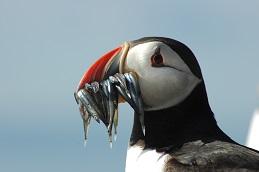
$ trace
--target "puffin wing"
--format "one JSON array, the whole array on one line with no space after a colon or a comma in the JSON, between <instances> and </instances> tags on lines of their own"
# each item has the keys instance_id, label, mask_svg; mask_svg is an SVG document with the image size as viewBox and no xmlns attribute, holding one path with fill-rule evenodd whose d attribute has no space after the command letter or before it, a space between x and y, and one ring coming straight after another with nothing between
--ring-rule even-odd
<instances>
[{"instance_id":1,"label":"puffin wing","mask_svg":"<svg viewBox=\"0 0 259 172\"><path fill-rule=\"evenodd\" d=\"M210 171L254 171L259 171L259 152L249 148L239 145L231 143L219 141L215 141L207 143L204 143L202 140L186 143L179 149L170 152L170 157L166 163L164 171L166 172L185 171L203 171L201 172Z\"/></svg>"}]
</instances>

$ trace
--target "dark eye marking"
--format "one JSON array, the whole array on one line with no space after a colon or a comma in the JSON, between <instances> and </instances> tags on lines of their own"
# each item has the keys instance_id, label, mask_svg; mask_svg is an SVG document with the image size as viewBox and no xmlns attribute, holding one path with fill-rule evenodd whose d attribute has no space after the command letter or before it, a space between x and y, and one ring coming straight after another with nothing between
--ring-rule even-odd
<instances>
[{"instance_id":1,"label":"dark eye marking","mask_svg":"<svg viewBox=\"0 0 259 172\"><path fill-rule=\"evenodd\" d=\"M163 58L160 52L160 48L157 48L155 52L151 57L151 63L153 67L159 67L164 66L163 62Z\"/></svg>"}]
</instances>

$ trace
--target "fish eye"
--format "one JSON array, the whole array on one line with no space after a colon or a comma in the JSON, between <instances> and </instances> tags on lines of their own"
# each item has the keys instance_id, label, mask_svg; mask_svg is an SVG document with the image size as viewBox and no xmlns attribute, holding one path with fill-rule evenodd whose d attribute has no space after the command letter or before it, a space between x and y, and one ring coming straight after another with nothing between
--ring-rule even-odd
<instances>
[{"instance_id":1,"label":"fish eye","mask_svg":"<svg viewBox=\"0 0 259 172\"><path fill-rule=\"evenodd\" d=\"M159 53L160 54L155 53L151 58L151 62L152 66L157 67L163 66L163 58L161 54Z\"/></svg>"}]
</instances>

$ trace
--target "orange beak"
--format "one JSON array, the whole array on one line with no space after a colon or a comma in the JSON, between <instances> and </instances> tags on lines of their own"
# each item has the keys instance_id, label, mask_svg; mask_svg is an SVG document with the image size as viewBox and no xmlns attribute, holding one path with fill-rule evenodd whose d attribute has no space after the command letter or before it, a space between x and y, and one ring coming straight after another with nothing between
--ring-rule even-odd
<instances>
[{"instance_id":1,"label":"orange beak","mask_svg":"<svg viewBox=\"0 0 259 172\"><path fill-rule=\"evenodd\" d=\"M78 85L77 90L78 91L84 87L86 83L90 83L94 81L96 81L98 82L109 77L110 76L115 74L116 73L122 73L124 61L127 54L129 48L129 44L127 43L125 43L125 44L116 48L105 54L101 57L92 65L90 67L84 74L81 79Z\"/></svg>"}]
</instances>

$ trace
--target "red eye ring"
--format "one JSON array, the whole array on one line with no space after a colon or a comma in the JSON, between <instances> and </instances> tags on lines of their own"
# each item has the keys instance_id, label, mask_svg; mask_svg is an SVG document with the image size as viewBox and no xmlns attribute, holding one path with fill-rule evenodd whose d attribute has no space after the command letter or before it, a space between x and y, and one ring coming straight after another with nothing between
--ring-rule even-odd
<instances>
[{"instance_id":1,"label":"red eye ring","mask_svg":"<svg viewBox=\"0 0 259 172\"><path fill-rule=\"evenodd\" d=\"M154 54L151 58L151 62L153 67L154 66L158 67L163 65L163 58L161 54Z\"/></svg>"}]
</instances>

